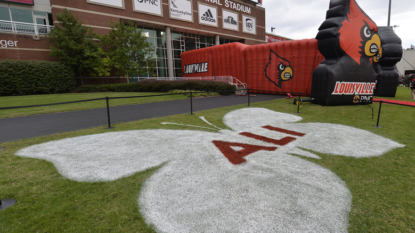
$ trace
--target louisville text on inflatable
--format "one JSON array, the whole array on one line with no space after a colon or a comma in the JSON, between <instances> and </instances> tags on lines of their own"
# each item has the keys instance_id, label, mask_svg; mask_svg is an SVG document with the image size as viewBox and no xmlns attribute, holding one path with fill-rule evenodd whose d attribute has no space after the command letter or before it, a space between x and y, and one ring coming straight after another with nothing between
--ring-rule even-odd
<instances>
[{"instance_id":1,"label":"louisville text on inflatable","mask_svg":"<svg viewBox=\"0 0 415 233\"><path fill-rule=\"evenodd\" d=\"M184 74L202 73L208 72L208 62L204 62L202 63L198 63L186 65L184 65Z\"/></svg>"}]
</instances>

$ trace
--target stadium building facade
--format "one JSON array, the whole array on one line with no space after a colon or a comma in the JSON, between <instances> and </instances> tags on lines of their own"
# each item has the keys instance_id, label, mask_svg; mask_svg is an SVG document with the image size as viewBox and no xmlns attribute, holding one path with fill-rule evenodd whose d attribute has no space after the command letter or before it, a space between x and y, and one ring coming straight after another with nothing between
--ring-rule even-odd
<instances>
[{"instance_id":1,"label":"stadium building facade","mask_svg":"<svg viewBox=\"0 0 415 233\"><path fill-rule=\"evenodd\" d=\"M56 23L56 14L66 9L73 13L84 25L92 27L95 33L103 35L108 33L112 22L131 22L141 29L148 42L155 48L154 57L156 66L154 70L149 71L149 76L158 77L182 77L182 68L180 54L186 51L233 42L240 42L248 45L252 45L265 43L265 9L256 2L248 0L70 0L0 0L0 60L10 59L19 60L55 60L47 55L50 53L48 42L45 36Z\"/></svg>"}]
</instances>

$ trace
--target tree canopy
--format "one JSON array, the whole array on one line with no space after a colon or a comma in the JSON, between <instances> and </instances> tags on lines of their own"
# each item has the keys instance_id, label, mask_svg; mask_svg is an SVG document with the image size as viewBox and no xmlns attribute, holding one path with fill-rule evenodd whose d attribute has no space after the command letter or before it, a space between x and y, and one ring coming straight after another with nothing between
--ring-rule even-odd
<instances>
[{"instance_id":1,"label":"tree canopy","mask_svg":"<svg viewBox=\"0 0 415 233\"><path fill-rule=\"evenodd\" d=\"M147 73L149 69L152 71L154 67L153 54L154 50L142 34L141 30L139 30L131 23L128 24L120 23L111 24L111 30L109 34L100 37L102 46L110 58L110 63L116 75L125 76L131 73L138 74L142 74Z\"/></svg>"},{"instance_id":2,"label":"tree canopy","mask_svg":"<svg viewBox=\"0 0 415 233\"><path fill-rule=\"evenodd\" d=\"M98 43L94 40L95 35L92 28L85 26L71 13L66 9L62 12L57 14L56 17L59 25L55 26L47 36L50 46L51 51L50 55L58 58L60 62L72 68L72 69L79 77L88 74L94 76L99 76L99 74L109 75L109 72L102 72L103 67L102 65L105 54ZM101 72L96 72L96 70L100 70Z\"/></svg>"},{"instance_id":3,"label":"tree canopy","mask_svg":"<svg viewBox=\"0 0 415 233\"><path fill-rule=\"evenodd\" d=\"M49 40L51 52L50 55L58 58L60 62L70 67L78 76L82 77L86 75L95 76L108 76L112 73L118 76L128 76L128 74L144 74L153 69L154 63L152 55L154 50L142 35L141 31L131 24L118 23L112 23L110 33L102 36L94 33L92 28L84 25L70 12L66 8L60 13L56 14L56 18L59 24L55 26L47 36Z\"/></svg>"}]
</instances>

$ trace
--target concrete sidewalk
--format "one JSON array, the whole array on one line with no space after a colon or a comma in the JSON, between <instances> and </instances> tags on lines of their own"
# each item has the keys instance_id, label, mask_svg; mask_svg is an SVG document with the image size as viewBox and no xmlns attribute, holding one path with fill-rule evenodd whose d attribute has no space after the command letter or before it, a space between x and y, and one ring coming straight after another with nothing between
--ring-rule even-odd
<instances>
[{"instance_id":1,"label":"concrete sidewalk","mask_svg":"<svg viewBox=\"0 0 415 233\"><path fill-rule=\"evenodd\" d=\"M12 118L0 119L0 143L22 139L48 135L62 132L66 132L101 126L107 126L108 122L106 108L97 109L69 112L47 114ZM190 113L190 100L178 100L173 101L143 104L114 107L110 107L110 112L111 124L133 121L152 118L186 113ZM193 112L241 104L248 104L248 96L229 95L231 96L223 96L193 99ZM284 98L284 96L272 95L263 95L257 94L256 97L251 97L251 103Z\"/></svg>"}]
</instances>

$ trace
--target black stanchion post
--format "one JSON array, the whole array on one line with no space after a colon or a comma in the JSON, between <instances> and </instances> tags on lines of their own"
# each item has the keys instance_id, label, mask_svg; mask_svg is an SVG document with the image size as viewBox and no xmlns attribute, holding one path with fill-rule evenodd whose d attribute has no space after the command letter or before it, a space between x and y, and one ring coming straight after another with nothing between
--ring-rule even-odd
<instances>
[{"instance_id":1,"label":"black stanchion post","mask_svg":"<svg viewBox=\"0 0 415 233\"><path fill-rule=\"evenodd\" d=\"M378 114L377 125L373 127L381 128L383 127L379 126L380 115L381 113L381 107L383 102L384 101L380 100L379 105L379 110Z\"/></svg>"},{"instance_id":2,"label":"black stanchion post","mask_svg":"<svg viewBox=\"0 0 415 233\"><path fill-rule=\"evenodd\" d=\"M250 108L250 97L249 88L247 88L248 101L248 105Z\"/></svg>"},{"instance_id":3,"label":"black stanchion post","mask_svg":"<svg viewBox=\"0 0 415 233\"><path fill-rule=\"evenodd\" d=\"M299 108L301 101L301 93L299 93L299 98L297 102L297 114L301 113L299 112Z\"/></svg>"},{"instance_id":4,"label":"black stanchion post","mask_svg":"<svg viewBox=\"0 0 415 233\"><path fill-rule=\"evenodd\" d=\"M190 91L190 103L191 115L193 115L192 101L192 91Z\"/></svg>"},{"instance_id":5,"label":"black stanchion post","mask_svg":"<svg viewBox=\"0 0 415 233\"><path fill-rule=\"evenodd\" d=\"M109 97L106 97L107 112L108 126L109 127L105 129L113 129L113 127L111 127L110 117L109 104Z\"/></svg>"}]
</instances>

